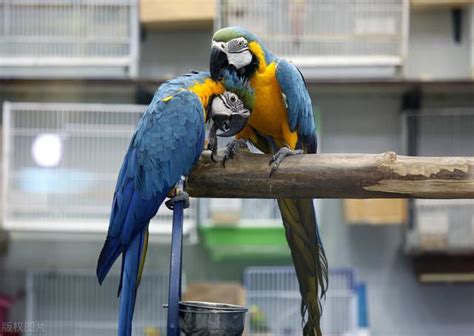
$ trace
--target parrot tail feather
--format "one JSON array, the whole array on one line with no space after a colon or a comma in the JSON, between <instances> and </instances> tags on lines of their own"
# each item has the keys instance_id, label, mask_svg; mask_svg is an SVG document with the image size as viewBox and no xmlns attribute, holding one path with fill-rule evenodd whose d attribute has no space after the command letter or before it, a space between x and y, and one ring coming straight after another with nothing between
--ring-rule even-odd
<instances>
[{"instance_id":1,"label":"parrot tail feather","mask_svg":"<svg viewBox=\"0 0 474 336\"><path fill-rule=\"evenodd\" d=\"M118 336L131 336L132 332L132 322L135 305L140 266L144 251L143 247L147 238L146 228L144 231L136 236L123 254L123 261L120 285L121 290L120 295L120 306L118 328Z\"/></svg>"},{"instance_id":2,"label":"parrot tail feather","mask_svg":"<svg viewBox=\"0 0 474 336\"><path fill-rule=\"evenodd\" d=\"M116 239L108 237L102 249L99 257L96 271L96 275L100 285L101 284L110 270L116 260L122 252L123 248L119 240L120 239Z\"/></svg>"},{"instance_id":3,"label":"parrot tail feather","mask_svg":"<svg viewBox=\"0 0 474 336\"><path fill-rule=\"evenodd\" d=\"M321 329L320 320L322 313L322 302L328 287L328 264L317 225L313 201L312 199L278 199L278 202L284 225L287 240L291 253L299 285L300 292L302 297L301 309L302 323L304 324L303 331L303 336L322 336Z\"/></svg>"}]
</instances>

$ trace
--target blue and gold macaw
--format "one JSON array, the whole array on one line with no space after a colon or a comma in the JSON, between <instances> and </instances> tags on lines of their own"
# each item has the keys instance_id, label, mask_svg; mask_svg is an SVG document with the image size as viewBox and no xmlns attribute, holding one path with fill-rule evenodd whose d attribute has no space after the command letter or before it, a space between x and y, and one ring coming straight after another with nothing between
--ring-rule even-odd
<instances>
[{"instance_id":1,"label":"blue and gold macaw","mask_svg":"<svg viewBox=\"0 0 474 336\"><path fill-rule=\"evenodd\" d=\"M135 303L136 292L142 272L147 249L149 221L156 213L170 191L183 175L188 173L198 159L204 146L205 130L205 121L212 115L219 119L219 115L230 116L236 121L225 131L230 135L240 131L249 115L254 101L253 91L245 81L232 74L224 75L223 81L213 81L207 72L194 72L165 83L157 90L152 101L141 118L133 135L119 174L114 195L107 237L99 258L96 272L99 283L103 281L116 259L123 253L120 285L119 283L120 307L118 330L118 336L131 336L132 320ZM184 191L167 202L167 206L172 207L174 202L182 200L189 202Z\"/></svg>"},{"instance_id":2,"label":"blue and gold macaw","mask_svg":"<svg viewBox=\"0 0 474 336\"><path fill-rule=\"evenodd\" d=\"M277 57L267 50L256 36L240 27L228 27L217 31L213 37L210 64L211 77L216 80L222 77L223 72L229 70L248 80L255 91L255 104L248 122L241 132L236 135L237 140L228 145L225 159L231 158L237 149L244 144L244 140L248 140L265 153L273 153L270 176L277 170L279 165L286 156L304 153L316 153L317 147L316 131L311 100L302 75L297 68L286 60ZM303 330L305 336L321 335L320 318L322 312L321 301L327 289L328 281L328 265L318 228L312 199L278 199L279 206L299 283L302 299L301 314L305 324Z\"/></svg>"}]
</instances>

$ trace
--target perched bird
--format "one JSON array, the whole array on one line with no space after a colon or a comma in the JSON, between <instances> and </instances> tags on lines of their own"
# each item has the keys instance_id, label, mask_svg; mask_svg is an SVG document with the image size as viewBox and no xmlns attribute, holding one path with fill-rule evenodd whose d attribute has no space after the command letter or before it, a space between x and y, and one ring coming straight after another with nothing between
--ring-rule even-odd
<instances>
[{"instance_id":1,"label":"perched bird","mask_svg":"<svg viewBox=\"0 0 474 336\"><path fill-rule=\"evenodd\" d=\"M212 78L216 80L220 79L225 71L232 71L242 78L248 79L251 87L255 90L255 105L245 127L227 147L225 159L231 158L240 147L245 146L245 140L249 141L265 153L273 153L270 176L275 172L285 156L306 153L316 153L317 149L316 130L311 101L303 76L295 66L286 60L277 57L267 50L256 36L240 27L228 27L217 31L213 37L210 61L210 70ZM304 322L303 335L321 335L320 318L322 312L321 301L328 287L328 265L320 235L317 227L313 199L278 199L279 206L299 283L302 299L301 314Z\"/></svg>"},{"instance_id":2,"label":"perched bird","mask_svg":"<svg viewBox=\"0 0 474 336\"><path fill-rule=\"evenodd\" d=\"M116 259L123 254L119 288L120 306L118 329L118 336L131 336L132 320L135 303L136 291L140 281L146 254L148 238L148 223L182 175L188 174L203 150L205 134L205 122L211 113L230 115L240 120L238 128L227 129L227 134L234 134L242 129L253 105L253 91L245 81L232 74L224 74L222 81L213 81L207 72L194 72L164 83L156 92L152 101L141 118L133 135L119 174L113 199L107 237L99 258L96 272L99 283L103 281ZM187 194L184 191L165 203L171 208L176 201L184 201L189 204Z\"/></svg>"}]
</instances>

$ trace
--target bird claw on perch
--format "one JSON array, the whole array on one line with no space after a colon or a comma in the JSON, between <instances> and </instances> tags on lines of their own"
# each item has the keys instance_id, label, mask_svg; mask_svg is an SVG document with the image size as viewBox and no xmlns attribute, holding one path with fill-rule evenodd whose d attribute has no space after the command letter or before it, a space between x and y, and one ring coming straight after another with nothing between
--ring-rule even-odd
<instances>
[{"instance_id":1,"label":"bird claw on perch","mask_svg":"<svg viewBox=\"0 0 474 336\"><path fill-rule=\"evenodd\" d=\"M178 202L184 202L183 207L185 209L189 208L190 204L189 195L188 193L182 190L178 190L180 191L177 191L176 195L172 197L167 201L165 203L166 207L171 210L174 210L174 205Z\"/></svg>"},{"instance_id":2,"label":"bird claw on perch","mask_svg":"<svg viewBox=\"0 0 474 336\"><path fill-rule=\"evenodd\" d=\"M227 161L234 158L234 157L241 148L247 148L247 145L246 140L242 139L235 139L228 143L224 151L224 155L222 163L224 168L225 166L226 161Z\"/></svg>"},{"instance_id":3,"label":"bird claw on perch","mask_svg":"<svg viewBox=\"0 0 474 336\"><path fill-rule=\"evenodd\" d=\"M304 154L303 150L299 149L295 150L293 150L285 146L285 147L280 148L273 156L269 163L271 167L271 169L269 177L273 177L272 176L278 169L281 163L287 156L300 155Z\"/></svg>"}]
</instances>

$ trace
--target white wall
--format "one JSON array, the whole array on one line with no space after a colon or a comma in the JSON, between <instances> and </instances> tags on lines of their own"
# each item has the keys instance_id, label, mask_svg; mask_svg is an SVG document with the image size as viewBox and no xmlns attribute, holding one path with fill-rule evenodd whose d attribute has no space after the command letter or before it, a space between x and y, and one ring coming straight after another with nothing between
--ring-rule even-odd
<instances>
[{"instance_id":1,"label":"white wall","mask_svg":"<svg viewBox=\"0 0 474 336\"><path fill-rule=\"evenodd\" d=\"M465 79L471 77L471 33L469 11L465 10L463 14L461 40L459 43L454 41L452 15L451 11L444 9L436 9L427 11L413 11L410 18L410 27L408 55L404 73L406 78L414 78L426 80L453 79Z\"/></svg>"},{"instance_id":2,"label":"white wall","mask_svg":"<svg viewBox=\"0 0 474 336\"><path fill-rule=\"evenodd\" d=\"M169 31L163 32L147 31L141 45L140 67L139 68L140 77L146 79L169 79L178 76L191 70L197 70L208 71L209 63L210 48L212 36L212 31L204 29L195 31Z\"/></svg>"}]
</instances>

